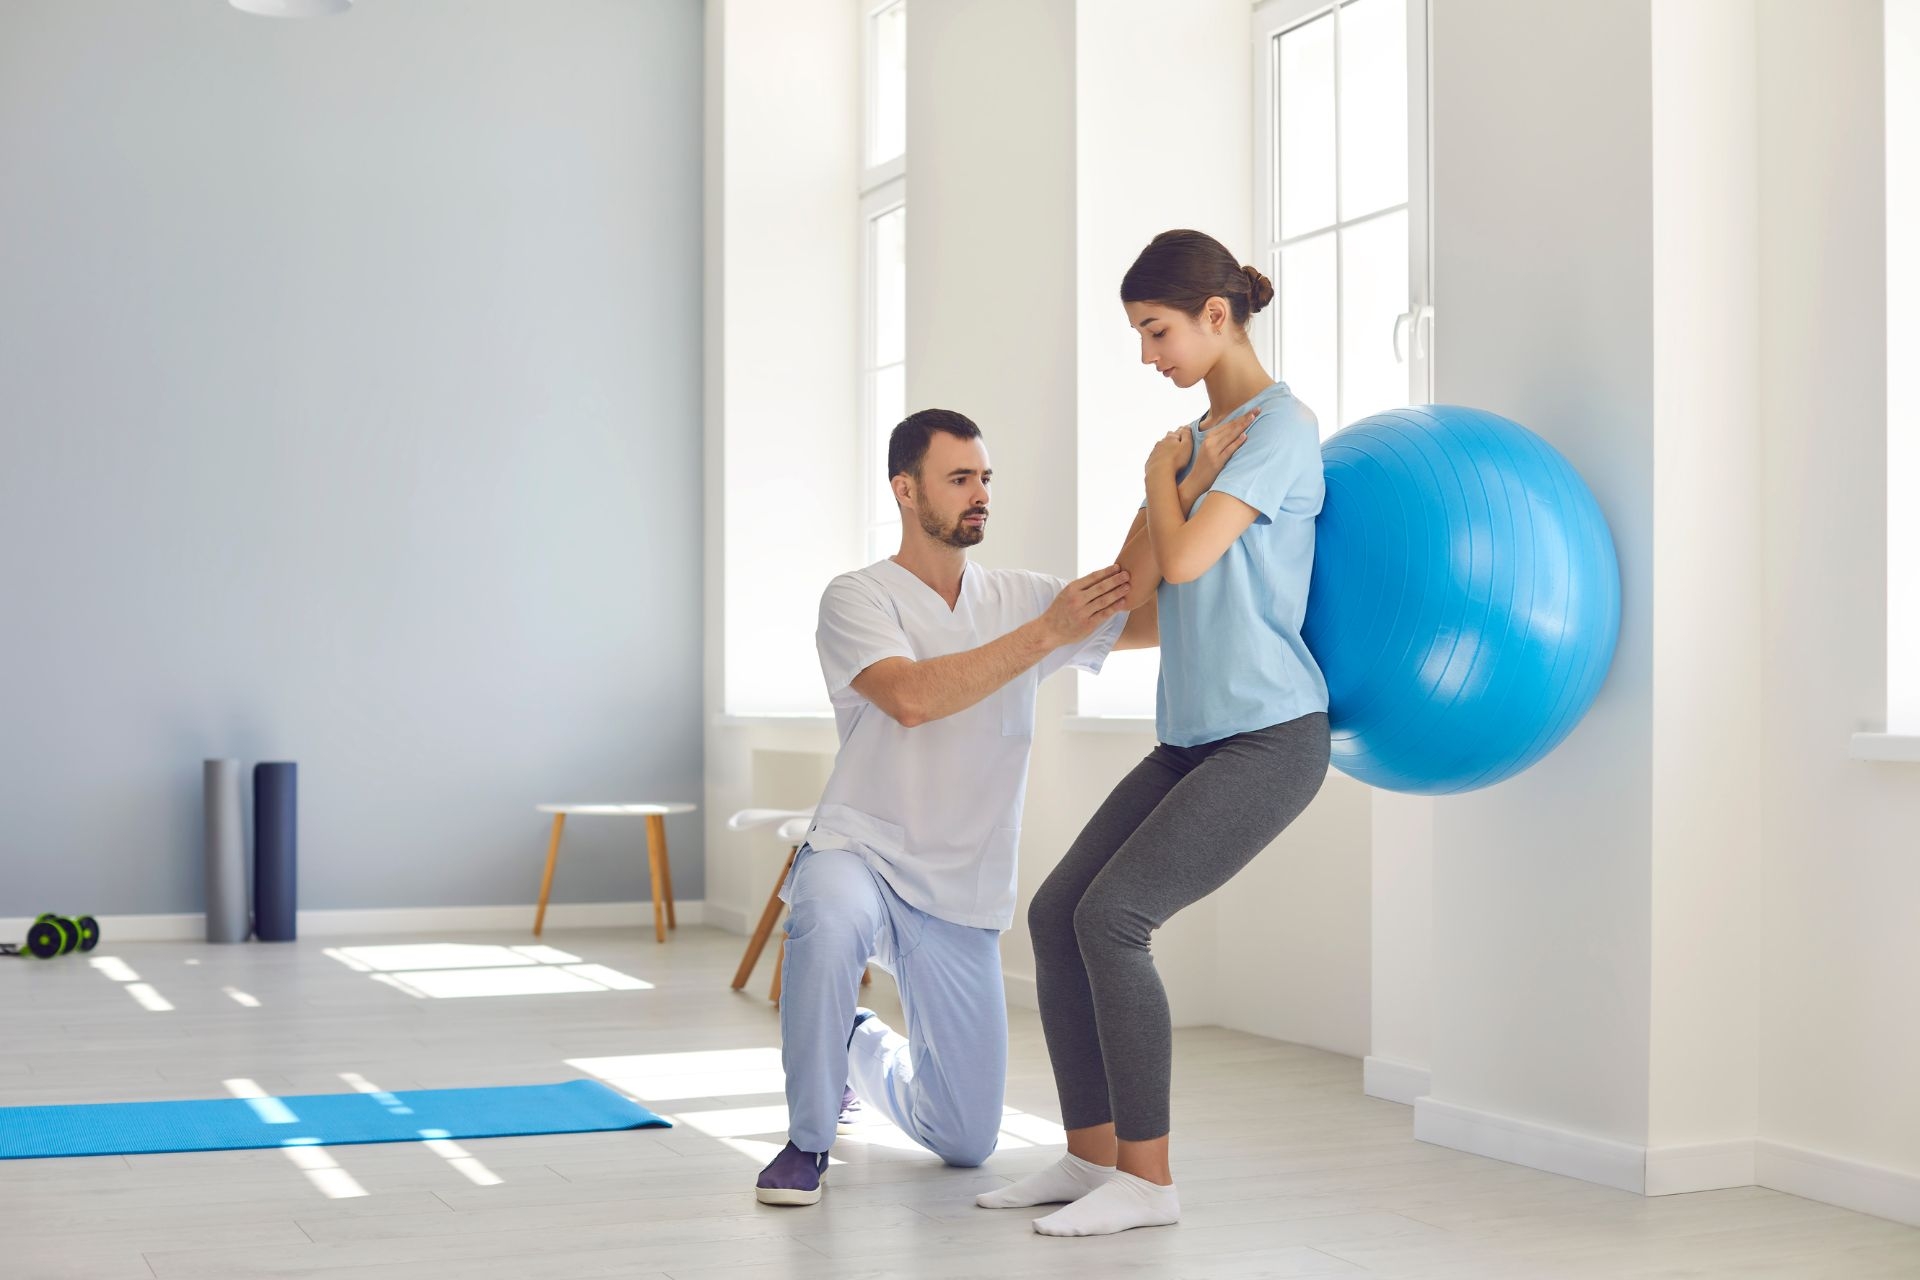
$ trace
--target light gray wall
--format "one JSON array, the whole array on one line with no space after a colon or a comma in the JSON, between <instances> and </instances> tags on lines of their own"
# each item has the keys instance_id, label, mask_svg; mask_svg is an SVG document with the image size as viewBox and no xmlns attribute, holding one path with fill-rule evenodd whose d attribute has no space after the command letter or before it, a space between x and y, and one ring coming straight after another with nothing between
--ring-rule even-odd
<instances>
[{"instance_id":1,"label":"light gray wall","mask_svg":"<svg viewBox=\"0 0 1920 1280\"><path fill-rule=\"evenodd\" d=\"M315 908L528 902L536 894L545 828L531 806L552 799L700 798L701 7L697 0L369 0L345 17L297 23L248 18L219 0L10 0L0 11L0 696L0 916L56 910L126 913L200 909L200 759L211 754L301 762L301 906ZM556 901L646 898L638 823L580 820L569 834ZM703 894L698 818L670 819L680 899Z\"/></svg>"}]
</instances>

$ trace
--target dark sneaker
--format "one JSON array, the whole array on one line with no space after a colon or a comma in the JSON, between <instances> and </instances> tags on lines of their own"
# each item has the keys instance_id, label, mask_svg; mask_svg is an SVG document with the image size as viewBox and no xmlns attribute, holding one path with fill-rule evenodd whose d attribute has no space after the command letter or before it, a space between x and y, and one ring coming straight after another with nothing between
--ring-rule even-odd
<instances>
[{"instance_id":1,"label":"dark sneaker","mask_svg":"<svg viewBox=\"0 0 1920 1280\"><path fill-rule=\"evenodd\" d=\"M756 1199L763 1204L785 1206L802 1206L816 1204L822 1196L821 1181L828 1164L828 1154L802 1152L790 1141L760 1174L756 1186Z\"/></svg>"},{"instance_id":2,"label":"dark sneaker","mask_svg":"<svg viewBox=\"0 0 1920 1280\"><path fill-rule=\"evenodd\" d=\"M866 1118L864 1105L855 1093L850 1084L844 1087L837 1125L837 1133L848 1134L863 1123Z\"/></svg>"}]
</instances>

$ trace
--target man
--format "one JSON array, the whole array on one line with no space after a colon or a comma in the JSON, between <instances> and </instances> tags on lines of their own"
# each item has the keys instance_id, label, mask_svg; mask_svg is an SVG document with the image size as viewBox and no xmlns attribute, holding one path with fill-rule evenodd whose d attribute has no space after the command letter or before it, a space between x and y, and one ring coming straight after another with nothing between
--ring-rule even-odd
<instances>
[{"instance_id":1,"label":"man","mask_svg":"<svg viewBox=\"0 0 1920 1280\"><path fill-rule=\"evenodd\" d=\"M757 1198L765 1204L816 1204L841 1113L862 1100L952 1166L977 1166L994 1150L1002 1114L1007 1037L998 937L1014 920L1015 862L1040 679L1071 666L1097 673L1110 650L1158 643L1152 599L1125 613L1129 575L1114 565L1069 584L1047 574L975 566L966 555L986 534L992 472L978 427L960 413L928 409L905 418L890 436L889 473L903 521L899 554L833 580L823 594L816 640L841 739L836 765L781 896L791 905L780 1014L791 1140L758 1177ZM904 1037L855 1004L863 968L875 958L896 977L907 1025Z\"/></svg>"}]
</instances>

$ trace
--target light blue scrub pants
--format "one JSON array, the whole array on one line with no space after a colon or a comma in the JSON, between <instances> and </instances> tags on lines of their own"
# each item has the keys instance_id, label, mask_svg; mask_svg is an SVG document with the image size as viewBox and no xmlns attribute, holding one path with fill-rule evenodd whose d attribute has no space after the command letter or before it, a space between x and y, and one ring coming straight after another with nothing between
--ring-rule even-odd
<instances>
[{"instance_id":1,"label":"light blue scrub pants","mask_svg":"<svg viewBox=\"0 0 1920 1280\"><path fill-rule=\"evenodd\" d=\"M946 922L908 905L857 853L801 847L783 894L791 906L780 1012L791 1141L803 1152L826 1152L834 1141L843 1088L849 1082L864 1103L952 1166L977 1167L995 1150L1002 1117L1007 1051L1007 1025L997 931ZM862 973L871 959L895 975L908 1027L904 1038L873 1017L863 1023L849 1043Z\"/></svg>"}]
</instances>

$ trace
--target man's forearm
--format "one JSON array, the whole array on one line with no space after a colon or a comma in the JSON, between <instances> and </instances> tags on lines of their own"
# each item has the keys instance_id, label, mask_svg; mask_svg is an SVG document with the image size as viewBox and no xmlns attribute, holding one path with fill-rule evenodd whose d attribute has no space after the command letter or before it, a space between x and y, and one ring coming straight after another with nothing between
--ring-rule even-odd
<instances>
[{"instance_id":1,"label":"man's forearm","mask_svg":"<svg viewBox=\"0 0 1920 1280\"><path fill-rule=\"evenodd\" d=\"M976 704L1038 663L1053 647L1037 619L975 649L941 657L917 661L905 675L899 690L915 724L950 716Z\"/></svg>"}]
</instances>

